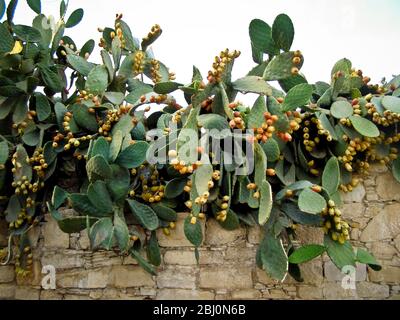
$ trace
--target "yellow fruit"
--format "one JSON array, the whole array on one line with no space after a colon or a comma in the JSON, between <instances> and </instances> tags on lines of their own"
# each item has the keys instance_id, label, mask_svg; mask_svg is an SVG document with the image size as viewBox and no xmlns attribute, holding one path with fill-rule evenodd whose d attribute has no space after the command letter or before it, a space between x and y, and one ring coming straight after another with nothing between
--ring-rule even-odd
<instances>
[{"instance_id":1,"label":"yellow fruit","mask_svg":"<svg viewBox=\"0 0 400 320\"><path fill-rule=\"evenodd\" d=\"M293 58L292 61L293 64L299 64L301 62L301 58L296 56L296 57Z\"/></svg>"},{"instance_id":2,"label":"yellow fruit","mask_svg":"<svg viewBox=\"0 0 400 320\"><path fill-rule=\"evenodd\" d=\"M227 209L228 208L228 204L226 203L222 203L221 208L222 209Z\"/></svg>"},{"instance_id":3,"label":"yellow fruit","mask_svg":"<svg viewBox=\"0 0 400 320\"><path fill-rule=\"evenodd\" d=\"M267 169L266 172L266 174L269 176L275 176L276 174L275 170L270 168L271 169Z\"/></svg>"},{"instance_id":4,"label":"yellow fruit","mask_svg":"<svg viewBox=\"0 0 400 320\"><path fill-rule=\"evenodd\" d=\"M193 216L190 221L191 224L196 224L197 220L197 218Z\"/></svg>"},{"instance_id":5,"label":"yellow fruit","mask_svg":"<svg viewBox=\"0 0 400 320\"><path fill-rule=\"evenodd\" d=\"M250 183L247 185L247 189L249 190L253 190L256 189L256 184L254 183Z\"/></svg>"},{"instance_id":6,"label":"yellow fruit","mask_svg":"<svg viewBox=\"0 0 400 320\"><path fill-rule=\"evenodd\" d=\"M331 222L330 221L326 221L325 226L327 229L331 229Z\"/></svg>"},{"instance_id":7,"label":"yellow fruit","mask_svg":"<svg viewBox=\"0 0 400 320\"><path fill-rule=\"evenodd\" d=\"M317 185L313 185L311 189L316 192L318 193L322 191L322 190L321 186Z\"/></svg>"},{"instance_id":8,"label":"yellow fruit","mask_svg":"<svg viewBox=\"0 0 400 320\"><path fill-rule=\"evenodd\" d=\"M292 197L293 195L293 191L289 189L287 191L286 189L285 196L288 197Z\"/></svg>"},{"instance_id":9,"label":"yellow fruit","mask_svg":"<svg viewBox=\"0 0 400 320\"><path fill-rule=\"evenodd\" d=\"M187 206L190 210L192 207L192 201L187 201L185 202L186 208Z\"/></svg>"}]
</instances>

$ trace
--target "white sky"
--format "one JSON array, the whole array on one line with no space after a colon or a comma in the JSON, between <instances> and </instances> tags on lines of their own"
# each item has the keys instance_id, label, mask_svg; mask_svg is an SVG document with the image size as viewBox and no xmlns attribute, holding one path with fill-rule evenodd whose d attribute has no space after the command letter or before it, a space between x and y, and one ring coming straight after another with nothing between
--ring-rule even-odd
<instances>
[{"instance_id":1,"label":"white sky","mask_svg":"<svg viewBox=\"0 0 400 320\"><path fill-rule=\"evenodd\" d=\"M155 56L177 74L177 82L190 83L193 63L197 66L205 76L212 63L213 57L226 48L241 50L242 54L236 62L233 75L235 79L243 76L255 65L252 61L248 29L249 22L254 18L260 18L272 26L275 16L282 12L288 14L293 21L295 29L295 37L292 49L300 49L306 59L302 71L311 83L319 80L328 81L331 68L335 62L341 58L346 57L352 61L354 67L362 69L375 82L379 82L382 77L400 73L400 46L399 42L400 20L400 0L337 0L333 1L325 0L250 0L244 1L224 0L220 1L203 0L199 1L155 0L138 1L120 0L70 0L68 14L80 6L86 11L82 23L66 33L80 46L91 37L98 42L100 35L97 31L97 27L113 26L115 13L124 13L124 19L130 26L135 37L141 38L146 35L153 24L158 23L163 30L163 34L153 46ZM30 24L34 14L27 6L24 0L20 2L16 15L16 22ZM59 17L59 0L42 0L42 12ZM91 59L99 61L96 53Z\"/></svg>"}]
</instances>

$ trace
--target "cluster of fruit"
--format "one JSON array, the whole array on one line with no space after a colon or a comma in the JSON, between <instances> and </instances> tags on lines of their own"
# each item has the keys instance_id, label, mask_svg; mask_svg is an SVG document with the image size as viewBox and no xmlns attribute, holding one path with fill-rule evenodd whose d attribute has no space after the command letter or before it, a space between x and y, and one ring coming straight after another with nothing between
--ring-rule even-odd
<instances>
[{"instance_id":1,"label":"cluster of fruit","mask_svg":"<svg viewBox=\"0 0 400 320\"><path fill-rule=\"evenodd\" d=\"M24 223L25 222L29 224L32 223L33 219L33 217L32 216L27 214L27 209L25 208L21 208L21 210L17 217L17 220L13 221L9 223L9 228L11 229L15 228L16 229L20 228ZM34 205L34 201L31 200L29 204ZM27 200L28 202L28 199Z\"/></svg>"},{"instance_id":2,"label":"cluster of fruit","mask_svg":"<svg viewBox=\"0 0 400 320\"><path fill-rule=\"evenodd\" d=\"M323 229L325 234L329 234L334 241L338 241L340 244L344 244L346 240L350 240L349 231L349 227L348 223L342 220L341 217L342 213L336 206L333 200L328 200L328 206L324 208L321 214L324 219L322 223Z\"/></svg>"},{"instance_id":3,"label":"cluster of fruit","mask_svg":"<svg viewBox=\"0 0 400 320\"><path fill-rule=\"evenodd\" d=\"M258 142L265 142L270 138L271 138L273 134L275 131L274 123L278 120L278 116L274 115L271 115L271 113L267 112L264 113L264 118L265 120L260 128L254 128L255 138Z\"/></svg>"},{"instance_id":4,"label":"cluster of fruit","mask_svg":"<svg viewBox=\"0 0 400 320\"><path fill-rule=\"evenodd\" d=\"M110 132L114 124L118 122L122 116L130 112L130 107L128 106L120 106L119 109L115 110L108 110L104 120L99 120L98 122L99 126L98 133L103 136L109 141L111 141L112 137L110 136Z\"/></svg>"},{"instance_id":5,"label":"cluster of fruit","mask_svg":"<svg viewBox=\"0 0 400 320\"><path fill-rule=\"evenodd\" d=\"M158 170L153 166L147 166L141 165L140 169L141 171L146 168L150 170L150 174L140 174L139 178L141 182L141 188L142 192L140 196L142 200L149 203L153 203L160 202L165 196L165 192L164 194L165 187L162 183L159 174ZM135 196L135 190L130 190L130 196L133 197Z\"/></svg>"},{"instance_id":6,"label":"cluster of fruit","mask_svg":"<svg viewBox=\"0 0 400 320\"><path fill-rule=\"evenodd\" d=\"M77 103L81 103L83 99L83 101L86 101L91 100L94 104L95 107L97 107L101 105L101 100L98 96L88 92L85 90L81 90L80 92L79 90L79 95L77 96L76 101Z\"/></svg>"},{"instance_id":7,"label":"cluster of fruit","mask_svg":"<svg viewBox=\"0 0 400 320\"><path fill-rule=\"evenodd\" d=\"M143 51L139 50L135 52L133 60L133 73L136 75L142 74L144 72L145 62L145 55Z\"/></svg>"},{"instance_id":8,"label":"cluster of fruit","mask_svg":"<svg viewBox=\"0 0 400 320\"><path fill-rule=\"evenodd\" d=\"M48 164L45 159L44 152L43 148L37 148L34 152L32 157L26 159L27 164L28 164L35 170L38 177L40 178L44 178L45 174L45 170L48 168Z\"/></svg>"},{"instance_id":9,"label":"cluster of fruit","mask_svg":"<svg viewBox=\"0 0 400 320\"><path fill-rule=\"evenodd\" d=\"M151 66L150 72L151 74L151 79L155 84L161 82L162 80L162 76L160 72L160 65L158 60L154 59L153 58L150 62Z\"/></svg>"},{"instance_id":10,"label":"cluster of fruit","mask_svg":"<svg viewBox=\"0 0 400 320\"><path fill-rule=\"evenodd\" d=\"M229 209L229 200L230 200L229 196L225 195L226 196L223 196L221 203L218 204L218 207L222 210L217 211L216 214L216 219L219 221L223 222L225 221L227 217L227 213Z\"/></svg>"},{"instance_id":11,"label":"cluster of fruit","mask_svg":"<svg viewBox=\"0 0 400 320\"><path fill-rule=\"evenodd\" d=\"M152 42L161 35L162 31L159 25L157 24L156 24L152 26L150 31L147 36L142 39L142 40L144 43L148 42Z\"/></svg>"},{"instance_id":12,"label":"cluster of fruit","mask_svg":"<svg viewBox=\"0 0 400 320\"><path fill-rule=\"evenodd\" d=\"M235 59L241 55L240 51L235 50L232 52L229 51L229 49L225 49L225 50L220 52L220 55L215 57L214 62L212 66L212 68L208 73L208 75L207 80L211 83L218 83L222 81L222 77L225 71L228 64L229 64Z\"/></svg>"},{"instance_id":13,"label":"cluster of fruit","mask_svg":"<svg viewBox=\"0 0 400 320\"><path fill-rule=\"evenodd\" d=\"M299 68L297 66L301 63L302 59L302 55L301 51L297 50L295 51L294 52L294 56L292 60L292 62L295 66L294 65L291 69L291 74L294 75L294 76L299 74Z\"/></svg>"},{"instance_id":14,"label":"cluster of fruit","mask_svg":"<svg viewBox=\"0 0 400 320\"><path fill-rule=\"evenodd\" d=\"M111 32L110 36L113 40L116 35L119 39L121 44L121 48L124 49L126 45L126 40L125 40L121 24L121 23L118 21L122 19L122 14L117 14L116 18L115 29L115 33L113 32Z\"/></svg>"},{"instance_id":15,"label":"cluster of fruit","mask_svg":"<svg viewBox=\"0 0 400 320\"><path fill-rule=\"evenodd\" d=\"M338 156L338 160L343 163L346 170L350 172L354 171L354 162L357 166L357 168L361 168L368 169L369 165L367 161L363 161L359 158L356 159L356 156L360 153L362 153L371 148L371 144L370 139L362 139L358 137L348 142L348 146L345 151L343 156Z\"/></svg>"},{"instance_id":16,"label":"cluster of fruit","mask_svg":"<svg viewBox=\"0 0 400 320\"><path fill-rule=\"evenodd\" d=\"M23 278L27 276L31 273L33 264L33 255L30 246L25 246L22 251L22 252L16 254L15 258L15 265L16 275L21 278ZM23 267L22 268L21 263L23 263Z\"/></svg>"},{"instance_id":17,"label":"cluster of fruit","mask_svg":"<svg viewBox=\"0 0 400 320\"><path fill-rule=\"evenodd\" d=\"M245 122L242 117L241 113L237 111L235 111L234 113L234 117L231 121L230 119L229 125L231 129L236 129L245 130L246 127Z\"/></svg>"},{"instance_id":18,"label":"cluster of fruit","mask_svg":"<svg viewBox=\"0 0 400 320\"><path fill-rule=\"evenodd\" d=\"M339 189L344 192L349 192L353 191L354 188L359 184L360 180L357 178L355 178L353 177L350 183L346 184L340 184Z\"/></svg>"}]
</instances>

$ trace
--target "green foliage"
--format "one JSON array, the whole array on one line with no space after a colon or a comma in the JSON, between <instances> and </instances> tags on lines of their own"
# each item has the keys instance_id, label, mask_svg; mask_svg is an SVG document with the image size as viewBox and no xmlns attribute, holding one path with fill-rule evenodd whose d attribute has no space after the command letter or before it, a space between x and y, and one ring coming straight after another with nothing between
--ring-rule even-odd
<instances>
[{"instance_id":1,"label":"green foliage","mask_svg":"<svg viewBox=\"0 0 400 320\"><path fill-rule=\"evenodd\" d=\"M325 252L326 248L321 245L311 244L309 245L305 245L299 248L292 253L289 257L289 262L292 263L297 264L306 262L311 260L319 256L323 253Z\"/></svg>"},{"instance_id":2,"label":"green foliage","mask_svg":"<svg viewBox=\"0 0 400 320\"><path fill-rule=\"evenodd\" d=\"M138 142L134 143L136 144L131 145L126 148L120 153L116 159L116 163L125 168L131 169L134 168L138 167L140 165L145 161L146 157L146 153L149 147L147 143L142 141Z\"/></svg>"},{"instance_id":3,"label":"green foliage","mask_svg":"<svg viewBox=\"0 0 400 320\"><path fill-rule=\"evenodd\" d=\"M270 26L262 20L258 19L251 20L249 27L249 33L252 45L257 52L266 53L273 55L277 53L277 50L273 39L272 38L272 30Z\"/></svg>"},{"instance_id":4,"label":"green foliage","mask_svg":"<svg viewBox=\"0 0 400 320\"><path fill-rule=\"evenodd\" d=\"M351 105L348 101L340 100L338 100L331 105L331 109L330 109L332 116L338 119L351 117L350 116L353 114L353 109Z\"/></svg>"},{"instance_id":5,"label":"green foliage","mask_svg":"<svg viewBox=\"0 0 400 320\"><path fill-rule=\"evenodd\" d=\"M339 163L336 157L331 157L327 162L324 169L322 176L322 186L327 190L330 195L334 194L337 191L340 184L340 172Z\"/></svg>"},{"instance_id":6,"label":"green foliage","mask_svg":"<svg viewBox=\"0 0 400 320\"><path fill-rule=\"evenodd\" d=\"M260 128L263 122L264 113L267 111L265 99L265 98L261 96L259 97L258 97L253 106L250 112L247 125L250 128Z\"/></svg>"},{"instance_id":7,"label":"green foliage","mask_svg":"<svg viewBox=\"0 0 400 320\"><path fill-rule=\"evenodd\" d=\"M268 81L279 80L283 80L289 78L293 75L293 67L300 69L303 63L303 59L302 56L299 56L300 61L296 64L293 62L296 55L292 52L284 52L274 57L268 64L263 74L263 78Z\"/></svg>"},{"instance_id":8,"label":"green foliage","mask_svg":"<svg viewBox=\"0 0 400 320\"><path fill-rule=\"evenodd\" d=\"M356 130L361 134L367 137L378 137L380 133L378 128L374 123L369 120L359 116L351 116L350 119L353 126L355 130Z\"/></svg>"},{"instance_id":9,"label":"green foliage","mask_svg":"<svg viewBox=\"0 0 400 320\"><path fill-rule=\"evenodd\" d=\"M254 76L246 76L248 77L241 78L232 83L233 88L237 90L245 93L249 93L249 92L261 94L269 96L270 95L272 95L272 91L271 87L262 77Z\"/></svg>"},{"instance_id":10,"label":"green foliage","mask_svg":"<svg viewBox=\"0 0 400 320\"><path fill-rule=\"evenodd\" d=\"M312 86L307 84L302 83L295 86L289 90L285 98L283 106L283 111L291 111L308 103L312 93Z\"/></svg>"},{"instance_id":11,"label":"green foliage","mask_svg":"<svg viewBox=\"0 0 400 320\"><path fill-rule=\"evenodd\" d=\"M355 261L356 261L354 252L350 242L346 241L343 245L331 239L329 236L325 235L324 240L324 244L326 248L326 251L329 256L334 264L341 270L346 266L355 266Z\"/></svg>"},{"instance_id":12,"label":"green foliage","mask_svg":"<svg viewBox=\"0 0 400 320\"><path fill-rule=\"evenodd\" d=\"M87 229L92 250L105 249L131 255L147 271L154 275L161 261L157 230L162 229L166 237L179 223L187 238L196 248L196 259L202 253L197 249L203 242L203 218L215 218L223 229L234 230L243 224L263 226L264 236L257 254L257 264L272 277L282 281L289 272L299 280L301 276L295 264L310 260L326 251L338 268L360 262L377 270L381 267L370 254L360 248L355 255L346 233L335 234L332 215L340 216L332 201L340 203L339 190L348 191L356 186L352 172L365 174L373 158L390 166L394 177L400 182L400 162L397 158L396 119L400 111L399 76L380 87L369 85L348 59L339 60L332 69L330 84L323 82L309 84L300 71L305 59L300 51L291 49L294 36L293 23L285 13L277 16L271 27L260 19L251 20L249 31L253 60L257 63L247 75L232 80L232 69L239 52L221 51L205 79L195 66L190 84L181 84L148 47L162 34L156 25L140 44L129 27L118 15L113 26L101 30L100 59L91 59L97 41L90 39L79 50L67 33L83 19L83 9L68 11L66 0L60 2L60 19L53 30L43 27L46 17L41 11L41 0L27 0L28 5L37 15L31 25L13 22L17 1L11 0L7 8L6 17L0 25L0 216L6 220L13 240L25 243L25 233L40 222L45 206L64 232L73 233ZM291 253L296 224L323 228L326 234L324 244L305 245ZM235 133L235 146L249 147L254 153L254 165L231 154L206 148L215 141L224 146L225 139ZM158 157L168 153L168 161L154 161L150 156L154 146L149 134L152 129L160 129L156 141L166 144L155 152ZM257 94L252 108L234 99L238 92ZM178 91L184 93L187 105L178 104L174 95ZM178 221L178 211L187 213L185 221ZM193 134L188 140L183 129L191 129ZM204 134L205 129L213 129L211 138ZM185 155L193 151L195 156L186 160ZM59 186L75 184L66 191ZM5 2L0 0L0 13L5 7ZM244 169L241 176L236 173L237 168ZM147 260L139 252L146 251Z\"/></svg>"},{"instance_id":13,"label":"green foliage","mask_svg":"<svg viewBox=\"0 0 400 320\"><path fill-rule=\"evenodd\" d=\"M157 215L152 208L135 200L132 200L128 199L127 201L131 210L132 213L137 221L144 227L149 230L154 230L158 228L159 221Z\"/></svg>"},{"instance_id":14,"label":"green foliage","mask_svg":"<svg viewBox=\"0 0 400 320\"><path fill-rule=\"evenodd\" d=\"M276 45L281 49L285 51L289 51L293 41L294 37L294 27L292 22L290 18L285 14L279 14L276 18L273 24L272 29L272 33L273 39Z\"/></svg>"},{"instance_id":15,"label":"green foliage","mask_svg":"<svg viewBox=\"0 0 400 320\"><path fill-rule=\"evenodd\" d=\"M358 262L366 264L374 270L377 271L381 270L382 268L373 256L365 250L363 249L358 248L356 252L356 259Z\"/></svg>"},{"instance_id":16,"label":"green foliage","mask_svg":"<svg viewBox=\"0 0 400 320\"><path fill-rule=\"evenodd\" d=\"M258 219L258 224L262 225L266 223L270 215L272 208L273 203L272 192L271 186L268 181L264 180L261 185L260 192L260 203Z\"/></svg>"},{"instance_id":17,"label":"green foliage","mask_svg":"<svg viewBox=\"0 0 400 320\"><path fill-rule=\"evenodd\" d=\"M195 218L195 222L193 223L192 217L188 216L184 221L184 233L187 238L193 245L197 247L200 246L203 240L203 236L201 224L199 220Z\"/></svg>"},{"instance_id":18,"label":"green foliage","mask_svg":"<svg viewBox=\"0 0 400 320\"><path fill-rule=\"evenodd\" d=\"M301 211L308 213L317 214L321 212L326 206L326 202L325 200L321 195L314 191L308 188L305 188L300 192L298 200L298 204Z\"/></svg>"},{"instance_id":19,"label":"green foliage","mask_svg":"<svg viewBox=\"0 0 400 320\"><path fill-rule=\"evenodd\" d=\"M270 232L268 232L260 244L259 249L262 267L266 272L269 275L273 278L280 281L284 280L288 271L288 258L286 253L281 239L277 238Z\"/></svg>"},{"instance_id":20,"label":"green foliage","mask_svg":"<svg viewBox=\"0 0 400 320\"><path fill-rule=\"evenodd\" d=\"M83 9L78 9L74 11L73 11L67 20L65 26L67 28L71 28L75 26L80 23L83 17L84 13Z\"/></svg>"}]
</instances>

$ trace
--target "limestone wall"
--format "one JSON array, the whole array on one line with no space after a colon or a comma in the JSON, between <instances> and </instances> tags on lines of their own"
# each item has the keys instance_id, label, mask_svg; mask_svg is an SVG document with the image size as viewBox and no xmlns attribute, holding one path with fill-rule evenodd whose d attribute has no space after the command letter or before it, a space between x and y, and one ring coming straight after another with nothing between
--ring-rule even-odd
<instances>
[{"instance_id":1,"label":"limestone wall","mask_svg":"<svg viewBox=\"0 0 400 320\"><path fill-rule=\"evenodd\" d=\"M355 245L369 248L384 268L379 272L367 270L365 266L358 265L356 275L356 289L342 289L341 282L343 276L325 256L300 266L303 272L304 283L297 283L288 276L282 285L274 282L255 266L255 251L260 238L259 230L255 228L225 231L213 220L207 221L205 241L200 250L200 264L196 265L193 249L183 235L182 220L185 214L181 214L176 231L169 237L159 234L163 257L163 263L156 277L152 277L140 268L132 258L122 258L111 252L99 252L93 253L88 250L88 239L85 233L68 236L59 230L56 223L48 216L45 223L31 232L30 236L35 246L33 275L25 280L15 279L13 266L0 266L0 299L266 299L393 299L400 298L400 186L383 167L376 166L369 177L353 193L344 195L344 217L352 222L353 228L351 235ZM42 269L43 265L53 265L56 269L56 290L47 290L41 289ZM322 239L321 229L299 228L299 237L309 243L320 243ZM4 225L0 225L0 247L5 247Z\"/></svg>"}]
</instances>

